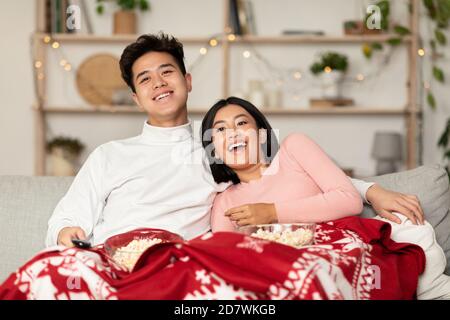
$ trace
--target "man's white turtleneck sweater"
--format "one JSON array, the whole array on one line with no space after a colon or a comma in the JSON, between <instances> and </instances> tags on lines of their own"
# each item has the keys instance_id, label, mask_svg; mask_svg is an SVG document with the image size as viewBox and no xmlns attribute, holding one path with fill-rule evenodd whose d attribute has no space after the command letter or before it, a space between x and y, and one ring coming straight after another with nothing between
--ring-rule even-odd
<instances>
[{"instance_id":1,"label":"man's white turtleneck sweater","mask_svg":"<svg viewBox=\"0 0 450 320\"><path fill-rule=\"evenodd\" d=\"M167 128L151 126L146 121L141 135L132 138L105 143L94 150L83 165L65 196L61 199L50 218L46 241L47 246L56 245L59 232L65 227L81 227L94 245L102 243L110 236L143 227L163 229L176 233L187 239L193 238L210 230L210 210L216 193L224 191L230 184L226 183L216 184L213 178L201 143L193 138L191 123L176 127ZM352 179L353 184L364 199L367 189L373 184L358 180Z\"/></svg>"},{"instance_id":2,"label":"man's white turtleneck sweater","mask_svg":"<svg viewBox=\"0 0 450 320\"><path fill-rule=\"evenodd\" d=\"M191 123L171 128L156 127L145 123L141 135L127 139L109 142L98 147L92 152L80 170L67 193L57 205L49 222L46 246L56 245L59 232L64 227L78 226L82 228L88 237L92 235L92 244L102 243L110 236L143 227L165 229L178 234L187 239L193 238L210 230L210 220L209 211L216 193L225 190L229 184L215 184L201 144L193 139Z\"/></svg>"}]
</instances>

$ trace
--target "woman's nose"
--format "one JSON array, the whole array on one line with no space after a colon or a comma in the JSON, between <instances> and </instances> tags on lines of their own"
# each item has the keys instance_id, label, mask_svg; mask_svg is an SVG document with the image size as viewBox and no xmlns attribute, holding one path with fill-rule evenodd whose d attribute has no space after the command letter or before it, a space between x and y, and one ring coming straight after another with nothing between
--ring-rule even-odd
<instances>
[{"instance_id":1,"label":"woman's nose","mask_svg":"<svg viewBox=\"0 0 450 320\"><path fill-rule=\"evenodd\" d=\"M227 136L229 140L232 140L241 135L241 131L234 128L230 128L232 129L227 129Z\"/></svg>"}]
</instances>

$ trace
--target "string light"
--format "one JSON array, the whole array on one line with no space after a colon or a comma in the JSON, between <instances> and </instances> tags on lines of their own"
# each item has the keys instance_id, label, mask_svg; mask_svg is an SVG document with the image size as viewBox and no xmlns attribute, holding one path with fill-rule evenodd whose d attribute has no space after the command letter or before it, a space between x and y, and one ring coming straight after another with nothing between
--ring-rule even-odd
<instances>
[{"instance_id":1,"label":"string light","mask_svg":"<svg viewBox=\"0 0 450 320\"><path fill-rule=\"evenodd\" d=\"M46 44L50 43L51 39L51 37L47 35L48 36L45 36L43 40L45 44L46 42Z\"/></svg>"},{"instance_id":2,"label":"string light","mask_svg":"<svg viewBox=\"0 0 450 320\"><path fill-rule=\"evenodd\" d=\"M359 81L363 81L365 78L363 74L357 74L356 76L356 80Z\"/></svg>"},{"instance_id":3,"label":"string light","mask_svg":"<svg viewBox=\"0 0 450 320\"><path fill-rule=\"evenodd\" d=\"M294 79L299 80L302 78L302 74L298 71L295 71L293 75Z\"/></svg>"},{"instance_id":4,"label":"string light","mask_svg":"<svg viewBox=\"0 0 450 320\"><path fill-rule=\"evenodd\" d=\"M52 48L57 49L61 46L60 45L57 41L53 42L52 47Z\"/></svg>"},{"instance_id":5,"label":"string light","mask_svg":"<svg viewBox=\"0 0 450 320\"><path fill-rule=\"evenodd\" d=\"M64 67L65 66L68 64L67 60L63 59L60 61L60 66Z\"/></svg>"},{"instance_id":6,"label":"string light","mask_svg":"<svg viewBox=\"0 0 450 320\"><path fill-rule=\"evenodd\" d=\"M64 66L64 69L67 71L71 71L72 70L72 66L68 63Z\"/></svg>"},{"instance_id":7,"label":"string light","mask_svg":"<svg viewBox=\"0 0 450 320\"><path fill-rule=\"evenodd\" d=\"M243 52L244 59L245 58L250 58L251 56L251 55L250 51L246 50Z\"/></svg>"},{"instance_id":8,"label":"string light","mask_svg":"<svg viewBox=\"0 0 450 320\"><path fill-rule=\"evenodd\" d=\"M227 37L229 41L235 41L236 40L236 36L233 34L229 34Z\"/></svg>"},{"instance_id":9,"label":"string light","mask_svg":"<svg viewBox=\"0 0 450 320\"><path fill-rule=\"evenodd\" d=\"M35 64L35 68L38 69L42 67L42 62L40 61L36 61Z\"/></svg>"},{"instance_id":10,"label":"string light","mask_svg":"<svg viewBox=\"0 0 450 320\"><path fill-rule=\"evenodd\" d=\"M202 55L206 55L208 51L207 48L203 47L200 49L200 54Z\"/></svg>"},{"instance_id":11,"label":"string light","mask_svg":"<svg viewBox=\"0 0 450 320\"><path fill-rule=\"evenodd\" d=\"M217 46L218 45L218 41L215 39L211 39L209 42L210 46L213 47Z\"/></svg>"},{"instance_id":12,"label":"string light","mask_svg":"<svg viewBox=\"0 0 450 320\"><path fill-rule=\"evenodd\" d=\"M39 73L38 75L38 79L41 80L45 79L44 78L44 74L43 73Z\"/></svg>"},{"instance_id":13,"label":"string light","mask_svg":"<svg viewBox=\"0 0 450 320\"><path fill-rule=\"evenodd\" d=\"M328 73L332 72L332 68L328 66L327 65L324 69L325 74L326 73Z\"/></svg>"},{"instance_id":14,"label":"string light","mask_svg":"<svg viewBox=\"0 0 450 320\"><path fill-rule=\"evenodd\" d=\"M422 57L425 56L425 49L424 48L420 48L419 50L418 48L418 55Z\"/></svg>"}]
</instances>

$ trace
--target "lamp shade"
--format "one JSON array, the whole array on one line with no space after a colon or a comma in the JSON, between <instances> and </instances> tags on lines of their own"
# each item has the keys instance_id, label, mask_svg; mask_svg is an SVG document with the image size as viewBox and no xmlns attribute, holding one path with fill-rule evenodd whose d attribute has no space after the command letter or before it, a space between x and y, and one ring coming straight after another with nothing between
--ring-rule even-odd
<instances>
[{"instance_id":1,"label":"lamp shade","mask_svg":"<svg viewBox=\"0 0 450 320\"><path fill-rule=\"evenodd\" d=\"M372 151L372 155L375 159L386 160L393 160L393 161L402 159L402 141L401 143L402 138L401 134L394 132L376 132L373 145Z\"/></svg>"}]
</instances>

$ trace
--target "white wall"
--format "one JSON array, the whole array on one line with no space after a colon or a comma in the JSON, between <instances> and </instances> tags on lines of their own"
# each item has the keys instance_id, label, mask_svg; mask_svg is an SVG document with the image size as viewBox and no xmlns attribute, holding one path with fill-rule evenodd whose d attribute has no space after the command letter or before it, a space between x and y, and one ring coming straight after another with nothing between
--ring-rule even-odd
<instances>
[{"instance_id":1,"label":"white wall","mask_svg":"<svg viewBox=\"0 0 450 320\"><path fill-rule=\"evenodd\" d=\"M3 106L0 110L0 143L1 149L0 174L33 174L34 136L31 107L33 100L33 86L29 53L29 37L34 28L34 1L26 0L3 4L0 13L0 35L5 44L1 54L1 64L0 87ZM374 132L383 129L405 133L404 120L399 116L289 116L269 116L273 126L280 130L281 138L294 131L302 131L310 135L335 159L343 166L355 168L356 174L369 175L373 173L375 165L369 154ZM331 35L340 35L342 31L342 20L360 17L363 0L253 0L258 32L264 35L278 35L284 28L295 29L320 29ZM256 44L255 49L279 69L301 70L304 76L300 82L288 82L290 92L286 92L283 98L286 107L301 108L306 106L310 97L318 96L320 92L317 82L307 71L318 51L335 50L347 53L350 59L350 74L362 73L367 74L378 69L380 62L375 59L369 63L364 60L358 45L299 46L291 45L269 46ZM140 33L163 31L179 36L207 36L220 32L223 24L221 12L223 5L221 0L151 0L152 12L140 15ZM63 134L80 138L88 147L82 159L97 145L112 139L123 138L140 133L145 116L140 115L51 115L48 120L51 135ZM405 104L406 58L404 48L396 50L390 64L384 68L379 77L360 84L347 84L344 93L354 99L359 107L400 107ZM76 68L88 56L99 51L111 52L119 56L123 49L123 45L90 45L66 44L59 53L51 50L48 57L49 65L49 105L68 106L88 106L75 90L75 74L64 72L58 65L62 53ZM189 99L189 106L208 108L221 96L221 51L214 48L194 71L194 90ZM425 107L424 130L424 148L423 159L425 164L440 162L441 156L435 144L450 112L448 100L450 96L448 86L435 91L440 107L434 114ZM232 57L231 92L246 90L249 79L268 75L255 60L242 58L242 51L250 48L244 45L233 46ZM107 9L106 14L100 17L94 13L94 1L88 1L96 34L111 34L111 8ZM186 64L191 65L198 56L199 46L186 45ZM394 15L399 17L399 21L404 23L405 17L404 1L395 1ZM173 9L177 5L177 11L185 14L174 14ZM298 96L298 100L293 100L293 90ZM447 60L444 68L450 69Z\"/></svg>"},{"instance_id":2,"label":"white wall","mask_svg":"<svg viewBox=\"0 0 450 320\"><path fill-rule=\"evenodd\" d=\"M31 108L34 101L32 74L32 66L30 52L30 39L35 23L35 2L30 0L4 1L0 4L0 39L1 43L0 66L0 174L13 174L32 175L34 170L34 151L33 120Z\"/></svg>"}]
</instances>

